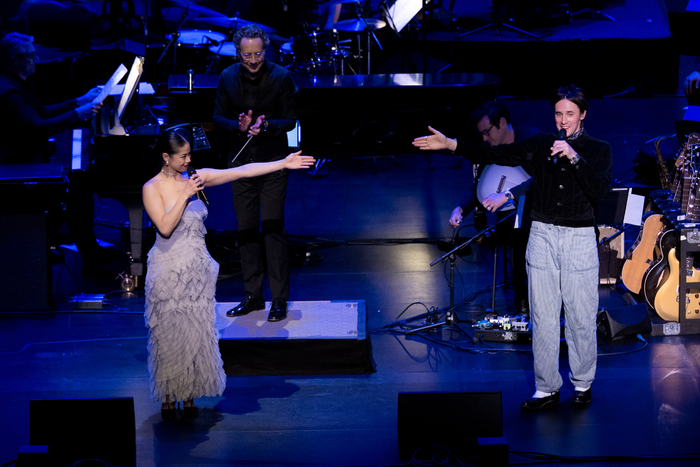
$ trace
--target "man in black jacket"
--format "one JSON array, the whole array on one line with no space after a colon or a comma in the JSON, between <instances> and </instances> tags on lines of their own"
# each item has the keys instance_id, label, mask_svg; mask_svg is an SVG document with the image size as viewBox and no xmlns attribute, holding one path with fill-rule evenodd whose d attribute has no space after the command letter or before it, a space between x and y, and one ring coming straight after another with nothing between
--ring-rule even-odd
<instances>
[{"instance_id":1,"label":"man in black jacket","mask_svg":"<svg viewBox=\"0 0 700 467\"><path fill-rule=\"evenodd\" d=\"M609 143L590 137L582 127L589 103L579 87L572 85L559 88L551 99L558 134L540 134L517 143L490 148L447 138L441 133L431 128L432 135L416 138L413 144L423 150L449 149L477 163L491 162L506 165L521 165L533 176L530 188L532 199L531 217L533 221L527 249L527 264L532 323L536 391L532 398L522 402L521 410L534 411L558 405L562 379L559 373L560 319L563 304L566 321L565 328L570 368L569 378L575 389L572 401L573 405L588 405L591 401L591 386L595 375L597 358L596 325L599 273L595 214L598 201L609 191L612 168L612 152Z\"/></svg>"},{"instance_id":2,"label":"man in black jacket","mask_svg":"<svg viewBox=\"0 0 700 467\"><path fill-rule=\"evenodd\" d=\"M214 121L216 128L231 135L231 151L228 159L230 168L253 162L264 162L282 159L287 155L288 147L286 133L296 125L296 104L297 88L287 70L267 60L264 55L269 42L266 32L253 24L237 30L233 39L240 61L221 72L217 90ZM259 229L262 224L262 241L264 241L272 304L268 317L269 322L286 319L289 293L289 255L284 223L284 210L287 182L286 170L258 177L242 179L232 183L234 207L239 229L239 242L244 282L244 298L238 306L227 312L227 316L238 316L266 308L263 293L263 254Z\"/></svg>"}]
</instances>

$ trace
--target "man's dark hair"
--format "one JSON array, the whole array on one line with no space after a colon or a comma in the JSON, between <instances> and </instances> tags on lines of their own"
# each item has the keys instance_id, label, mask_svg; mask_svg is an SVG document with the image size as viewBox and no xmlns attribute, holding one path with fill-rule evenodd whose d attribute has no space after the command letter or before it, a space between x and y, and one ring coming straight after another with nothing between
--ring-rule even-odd
<instances>
[{"instance_id":1,"label":"man's dark hair","mask_svg":"<svg viewBox=\"0 0 700 467\"><path fill-rule=\"evenodd\" d=\"M562 100L568 100L577 105L581 113L586 112L588 105L588 101L583 92L578 86L573 84L561 87L556 90L550 101L552 108L554 108L557 103Z\"/></svg>"},{"instance_id":2,"label":"man's dark hair","mask_svg":"<svg viewBox=\"0 0 700 467\"><path fill-rule=\"evenodd\" d=\"M264 30L259 27L255 25L246 25L236 30L233 37L233 41L236 48L236 50L240 51L240 44L243 38L251 39L260 38L263 43L263 49L265 49L269 46L270 42L268 35Z\"/></svg>"},{"instance_id":3,"label":"man's dark hair","mask_svg":"<svg viewBox=\"0 0 700 467\"><path fill-rule=\"evenodd\" d=\"M509 112L505 105L496 101L486 101L473 112L471 118L471 123L475 125L485 116L488 116L489 120L492 125L498 126L501 118L504 118L509 125L511 117Z\"/></svg>"}]
</instances>

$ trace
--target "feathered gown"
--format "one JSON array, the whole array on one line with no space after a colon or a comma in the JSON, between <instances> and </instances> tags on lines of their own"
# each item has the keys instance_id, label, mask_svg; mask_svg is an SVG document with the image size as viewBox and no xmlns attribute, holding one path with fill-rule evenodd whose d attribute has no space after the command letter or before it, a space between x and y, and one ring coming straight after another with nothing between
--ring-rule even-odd
<instances>
[{"instance_id":1,"label":"feathered gown","mask_svg":"<svg viewBox=\"0 0 700 467\"><path fill-rule=\"evenodd\" d=\"M218 345L218 337L215 327L215 293L219 264L208 254L204 238L206 231L203 222L209 212L202 201L196 200L188 204L178 225L170 237L166 238L158 234L156 242L148 254L146 281L145 323L148 329L148 366L150 374L151 398L164 401L168 398L171 402L206 396L221 395L225 388L226 378Z\"/></svg>"}]
</instances>

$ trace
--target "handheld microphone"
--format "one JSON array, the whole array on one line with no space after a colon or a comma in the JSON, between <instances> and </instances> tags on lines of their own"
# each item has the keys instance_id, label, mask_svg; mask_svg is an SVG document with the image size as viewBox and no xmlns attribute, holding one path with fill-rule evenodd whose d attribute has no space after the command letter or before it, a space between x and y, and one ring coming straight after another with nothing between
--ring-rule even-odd
<instances>
[{"instance_id":1,"label":"handheld microphone","mask_svg":"<svg viewBox=\"0 0 700 467\"><path fill-rule=\"evenodd\" d=\"M567 133L566 129L561 129L558 134L557 139L558 140L565 140L567 135ZM559 161L559 157L562 153L564 151L561 151L552 156L553 163L555 164Z\"/></svg>"},{"instance_id":2,"label":"handheld microphone","mask_svg":"<svg viewBox=\"0 0 700 467\"><path fill-rule=\"evenodd\" d=\"M209 201L207 196L203 189L201 190L196 193L197 198L202 200L207 207L209 205ZM190 177L196 173L196 171L193 167L189 166L187 170L188 176Z\"/></svg>"}]
</instances>

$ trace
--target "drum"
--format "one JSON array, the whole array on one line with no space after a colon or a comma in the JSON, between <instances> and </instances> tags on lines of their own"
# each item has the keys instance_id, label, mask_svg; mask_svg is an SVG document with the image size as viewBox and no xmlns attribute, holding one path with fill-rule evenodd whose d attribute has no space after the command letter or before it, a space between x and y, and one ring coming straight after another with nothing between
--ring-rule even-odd
<instances>
[{"instance_id":1,"label":"drum","mask_svg":"<svg viewBox=\"0 0 700 467\"><path fill-rule=\"evenodd\" d=\"M308 35L298 37L294 38L292 43L283 44L280 49L280 53L287 53L285 66L292 69L298 73L312 75L325 75L342 74L342 64L343 52L338 45L338 35L336 30L329 32L314 32Z\"/></svg>"},{"instance_id":2,"label":"drum","mask_svg":"<svg viewBox=\"0 0 700 467\"><path fill-rule=\"evenodd\" d=\"M178 73L186 73L187 69L192 69L197 73L203 74L207 71L208 63L211 59L210 48L213 45L217 45L226 39L226 35L215 31L203 30L181 30L177 39L176 62L176 69Z\"/></svg>"},{"instance_id":3,"label":"drum","mask_svg":"<svg viewBox=\"0 0 700 467\"><path fill-rule=\"evenodd\" d=\"M194 48L207 47L213 43L217 44L224 41L226 38L226 34L208 30L181 30L177 42L178 47Z\"/></svg>"},{"instance_id":4,"label":"drum","mask_svg":"<svg viewBox=\"0 0 700 467\"><path fill-rule=\"evenodd\" d=\"M291 67L296 61L292 42L288 42L280 45L278 53L279 55L279 64L287 68Z\"/></svg>"},{"instance_id":5,"label":"drum","mask_svg":"<svg viewBox=\"0 0 700 467\"><path fill-rule=\"evenodd\" d=\"M237 48L233 42L220 42L222 43L211 45L209 47L209 51L214 57L213 65L209 67L209 71L214 72L220 72L238 61Z\"/></svg>"}]
</instances>

